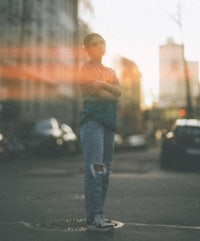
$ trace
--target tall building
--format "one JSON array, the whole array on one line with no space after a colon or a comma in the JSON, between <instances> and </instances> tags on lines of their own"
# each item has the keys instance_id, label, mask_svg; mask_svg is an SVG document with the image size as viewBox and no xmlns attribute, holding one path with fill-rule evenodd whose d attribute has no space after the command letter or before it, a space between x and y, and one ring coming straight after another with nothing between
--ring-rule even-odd
<instances>
[{"instance_id":1,"label":"tall building","mask_svg":"<svg viewBox=\"0 0 200 241\"><path fill-rule=\"evenodd\" d=\"M176 43L170 37L165 45L160 46L159 53L160 62L159 75L160 79L159 80L159 107L161 108L176 107L181 108L186 106L187 102L186 76L185 73L183 57L183 50L184 46ZM191 98L191 102L194 107L197 105L197 100L200 94L199 89L198 62L192 61L186 61L186 65L188 73L189 93Z\"/></svg>"},{"instance_id":2,"label":"tall building","mask_svg":"<svg viewBox=\"0 0 200 241\"><path fill-rule=\"evenodd\" d=\"M82 1L84 2L83 7L87 8L87 0L42 0L38 1L26 0L1 0L0 3L0 96L0 122L13 121L13 112L15 117L14 122L25 120L46 118L52 116L56 117L62 121L71 124L77 116L76 91L74 84L75 76L77 72L78 52L77 48L79 27L78 5ZM85 22L84 28L87 27Z\"/></svg>"},{"instance_id":3,"label":"tall building","mask_svg":"<svg viewBox=\"0 0 200 241\"><path fill-rule=\"evenodd\" d=\"M120 61L121 65L120 68L121 72L120 77L120 83L122 91L122 98L121 96L120 100L119 121L120 119L119 127L120 133L124 136L128 136L132 134L136 134L142 132L143 130L143 126L141 120L141 81L142 75L137 65L132 61L126 58L122 57L121 57Z\"/></svg>"}]
</instances>

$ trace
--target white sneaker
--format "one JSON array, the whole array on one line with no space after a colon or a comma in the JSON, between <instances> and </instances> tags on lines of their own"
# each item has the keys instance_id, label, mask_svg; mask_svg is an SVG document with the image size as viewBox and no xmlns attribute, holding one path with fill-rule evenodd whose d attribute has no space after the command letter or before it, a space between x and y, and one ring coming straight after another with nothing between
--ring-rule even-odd
<instances>
[{"instance_id":1,"label":"white sneaker","mask_svg":"<svg viewBox=\"0 0 200 241\"><path fill-rule=\"evenodd\" d=\"M88 229L88 230L101 232L105 232L110 231L114 229L114 225L111 221L110 222L107 218L106 221L102 215L96 215L94 218L93 222L91 223L87 223L86 225Z\"/></svg>"}]
</instances>

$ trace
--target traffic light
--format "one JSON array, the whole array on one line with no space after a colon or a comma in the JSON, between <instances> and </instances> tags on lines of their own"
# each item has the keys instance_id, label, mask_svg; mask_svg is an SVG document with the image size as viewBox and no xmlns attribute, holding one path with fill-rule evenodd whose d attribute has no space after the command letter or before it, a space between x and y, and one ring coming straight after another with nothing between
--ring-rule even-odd
<instances>
[{"instance_id":1,"label":"traffic light","mask_svg":"<svg viewBox=\"0 0 200 241\"><path fill-rule=\"evenodd\" d=\"M186 110L183 108L182 107L179 111L179 116L183 118L184 117L186 116Z\"/></svg>"}]
</instances>

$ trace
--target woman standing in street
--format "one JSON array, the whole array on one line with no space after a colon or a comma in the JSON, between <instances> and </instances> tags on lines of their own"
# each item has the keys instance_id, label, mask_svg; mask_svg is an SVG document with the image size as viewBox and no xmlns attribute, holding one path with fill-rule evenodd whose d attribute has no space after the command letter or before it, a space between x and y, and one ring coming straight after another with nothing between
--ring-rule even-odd
<instances>
[{"instance_id":1,"label":"woman standing in street","mask_svg":"<svg viewBox=\"0 0 200 241\"><path fill-rule=\"evenodd\" d=\"M100 231L108 231L114 228L112 221L104 217L104 204L109 182L109 175L111 171L111 164L113 159L114 149L114 138L116 127L117 105L117 101L121 94L120 85L115 73L112 69L107 67L102 64L102 58L105 53L106 47L106 43L103 37L96 33L89 33L84 40L84 47L90 59L81 69L80 74L80 83L84 101L80 124L80 132L81 146L86 168L85 173L84 187L85 189L85 206L87 218L87 227L89 230Z\"/></svg>"}]
</instances>

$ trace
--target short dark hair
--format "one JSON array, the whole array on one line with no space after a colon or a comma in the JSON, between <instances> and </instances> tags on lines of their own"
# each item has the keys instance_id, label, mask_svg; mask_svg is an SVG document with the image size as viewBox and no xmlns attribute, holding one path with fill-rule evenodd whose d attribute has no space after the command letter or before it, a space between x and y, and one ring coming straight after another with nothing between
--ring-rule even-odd
<instances>
[{"instance_id":1,"label":"short dark hair","mask_svg":"<svg viewBox=\"0 0 200 241\"><path fill-rule=\"evenodd\" d=\"M105 41L104 39L100 34L96 33L91 33L87 35L86 35L83 42L84 46L87 47L92 39L95 37L99 37L103 39Z\"/></svg>"}]
</instances>

